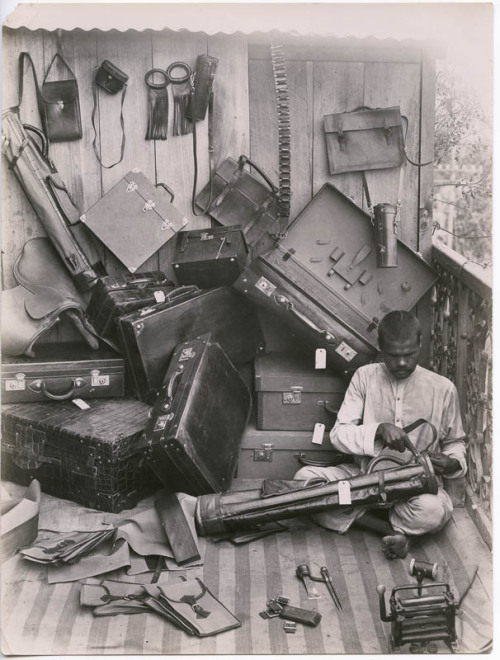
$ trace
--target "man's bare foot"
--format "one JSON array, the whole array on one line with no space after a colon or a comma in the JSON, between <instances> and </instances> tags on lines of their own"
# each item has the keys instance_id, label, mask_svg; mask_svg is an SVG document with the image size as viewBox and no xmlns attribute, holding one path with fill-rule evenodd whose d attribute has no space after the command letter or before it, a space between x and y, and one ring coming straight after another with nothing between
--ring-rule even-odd
<instances>
[{"instance_id":1,"label":"man's bare foot","mask_svg":"<svg viewBox=\"0 0 500 660\"><path fill-rule=\"evenodd\" d=\"M382 540L383 547L383 551L387 559L402 558L406 557L409 551L410 545L409 539L403 534L396 534L392 535L384 536Z\"/></svg>"}]
</instances>

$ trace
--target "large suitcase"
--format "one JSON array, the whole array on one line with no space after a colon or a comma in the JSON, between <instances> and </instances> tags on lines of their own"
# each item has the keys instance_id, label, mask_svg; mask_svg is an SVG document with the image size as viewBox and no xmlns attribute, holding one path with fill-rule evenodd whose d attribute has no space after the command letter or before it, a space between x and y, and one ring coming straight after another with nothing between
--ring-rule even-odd
<instances>
[{"instance_id":1,"label":"large suitcase","mask_svg":"<svg viewBox=\"0 0 500 660\"><path fill-rule=\"evenodd\" d=\"M123 358L117 353L107 349L92 350L85 345L70 343L65 343L38 345L36 356L32 358L24 356L14 357L2 356L2 403L42 402L52 400L62 400L78 398L88 399L123 396L125 387L125 367Z\"/></svg>"},{"instance_id":2,"label":"large suitcase","mask_svg":"<svg viewBox=\"0 0 500 660\"><path fill-rule=\"evenodd\" d=\"M179 232L173 261L173 267L178 284L194 284L202 288L209 288L232 284L247 264L249 252L245 237L241 227L237 225L228 227L217 227Z\"/></svg>"},{"instance_id":3,"label":"large suitcase","mask_svg":"<svg viewBox=\"0 0 500 660\"><path fill-rule=\"evenodd\" d=\"M165 301L176 286L160 271L148 272L115 276L108 276L100 278L95 285L86 311L89 319L98 334L103 337L114 342L118 342L118 337L116 331L116 321L118 317L149 306Z\"/></svg>"},{"instance_id":4,"label":"large suitcase","mask_svg":"<svg viewBox=\"0 0 500 660\"><path fill-rule=\"evenodd\" d=\"M305 431L313 431L317 423L324 424L327 432L333 427L337 413L343 400L346 388L346 380L328 370L315 369L313 363L298 354L272 352L260 355L255 360L255 382L257 418L257 429L262 430Z\"/></svg>"},{"instance_id":5,"label":"large suitcase","mask_svg":"<svg viewBox=\"0 0 500 660\"><path fill-rule=\"evenodd\" d=\"M135 396L153 404L163 380L176 345L210 331L213 341L219 343L233 363L238 364L252 360L263 347L263 340L257 313L253 306L229 286L201 291L195 287L185 287L186 296L144 309L119 319L118 326L121 343ZM182 286L175 291L182 292Z\"/></svg>"},{"instance_id":6,"label":"large suitcase","mask_svg":"<svg viewBox=\"0 0 500 660\"><path fill-rule=\"evenodd\" d=\"M347 375L373 358L378 351L377 330L379 321L391 310L411 310L437 279L433 270L422 258L401 242L398 242L399 262L397 269L376 268L376 249L370 217L351 200L330 184L326 183L290 226L287 235L275 248L257 258L234 284L237 289L262 306L286 319L310 346L325 349L331 366Z\"/></svg>"},{"instance_id":7,"label":"large suitcase","mask_svg":"<svg viewBox=\"0 0 500 660\"><path fill-rule=\"evenodd\" d=\"M292 479L297 471L305 465L334 465L351 460L343 454L333 449L329 438L329 434L325 432L322 438L322 444L312 444L313 431L263 431L257 429L253 421L247 427L241 441L237 469L237 479Z\"/></svg>"},{"instance_id":8,"label":"large suitcase","mask_svg":"<svg viewBox=\"0 0 500 660\"><path fill-rule=\"evenodd\" d=\"M147 421L150 407L136 399L97 399L91 402L89 409L83 410L68 402L13 404L2 406L2 474L4 478L27 486L33 478L38 479L45 493L74 501L87 507L112 512L134 507L140 499L156 491L161 485L146 460L145 452L139 448L139 439Z\"/></svg>"},{"instance_id":9,"label":"large suitcase","mask_svg":"<svg viewBox=\"0 0 500 660\"><path fill-rule=\"evenodd\" d=\"M227 490L231 484L238 458L239 444L247 423L251 407L251 395L243 380L220 346L210 340L210 333L180 344L176 348L162 386L141 440L141 445L148 448L148 454L152 467L169 492L181 491L194 495Z\"/></svg>"}]
</instances>

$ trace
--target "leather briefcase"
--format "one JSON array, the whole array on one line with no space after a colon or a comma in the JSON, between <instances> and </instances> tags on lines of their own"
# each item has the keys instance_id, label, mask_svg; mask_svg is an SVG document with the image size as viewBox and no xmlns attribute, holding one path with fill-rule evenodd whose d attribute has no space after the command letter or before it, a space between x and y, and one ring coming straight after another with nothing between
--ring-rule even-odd
<instances>
[{"instance_id":1,"label":"leather briefcase","mask_svg":"<svg viewBox=\"0 0 500 660\"><path fill-rule=\"evenodd\" d=\"M249 253L244 234L240 226L218 227L179 232L174 255L173 264L175 275L179 284L194 284L202 288L209 288L232 284L246 265Z\"/></svg>"},{"instance_id":2,"label":"leather briefcase","mask_svg":"<svg viewBox=\"0 0 500 660\"><path fill-rule=\"evenodd\" d=\"M258 351L262 350L264 343L257 313L253 305L230 287L220 287L209 290L200 290L195 286L185 286L174 290L168 301L138 311L118 319L118 332L134 394L141 400L154 403L176 345L210 331L213 340L218 342L233 363L240 364L252 360Z\"/></svg>"},{"instance_id":3,"label":"leather briefcase","mask_svg":"<svg viewBox=\"0 0 500 660\"><path fill-rule=\"evenodd\" d=\"M362 107L353 111L326 115L324 117L324 127L327 152L330 174L391 168L403 165L405 158L405 149L403 127L403 120L408 121L401 115L399 107L375 108Z\"/></svg>"},{"instance_id":4,"label":"leather briefcase","mask_svg":"<svg viewBox=\"0 0 500 660\"><path fill-rule=\"evenodd\" d=\"M172 203L173 195L164 184L153 185L141 171L134 168L94 205L83 214L80 219L125 266L131 273L135 273L141 265L187 224L188 220L180 213Z\"/></svg>"},{"instance_id":5,"label":"leather briefcase","mask_svg":"<svg viewBox=\"0 0 500 660\"><path fill-rule=\"evenodd\" d=\"M46 121L48 139L52 142L72 141L82 138L82 131L78 84L73 72L59 53L55 53L41 87L41 95ZM72 78L62 80L46 81L57 57L69 72Z\"/></svg>"},{"instance_id":6,"label":"leather briefcase","mask_svg":"<svg viewBox=\"0 0 500 660\"><path fill-rule=\"evenodd\" d=\"M142 308L166 301L175 287L174 283L168 279L162 271L153 271L144 273L126 274L99 278L93 290L86 312L89 319L98 335L115 343L119 342L116 330L116 321L120 316L124 316Z\"/></svg>"},{"instance_id":7,"label":"leather briefcase","mask_svg":"<svg viewBox=\"0 0 500 660\"><path fill-rule=\"evenodd\" d=\"M38 402L79 398L87 399L124 396L125 374L124 360L120 355L108 349L91 350L84 345L73 343L42 344L37 349L37 354L35 358L2 356L2 403Z\"/></svg>"},{"instance_id":8,"label":"leather briefcase","mask_svg":"<svg viewBox=\"0 0 500 660\"><path fill-rule=\"evenodd\" d=\"M247 243L251 248L254 257L274 245L279 230L278 215L278 190L265 173L246 157L242 155L237 162L231 158L227 158L215 173L211 181L199 194L196 199L196 205L217 222L225 226L242 225ZM260 179L244 168L247 164L252 166L260 176Z\"/></svg>"},{"instance_id":9,"label":"leather briefcase","mask_svg":"<svg viewBox=\"0 0 500 660\"><path fill-rule=\"evenodd\" d=\"M251 407L251 395L243 380L220 346L207 334L180 344L176 347L162 386L141 439L140 444L147 452L153 470L169 492L183 492L193 495L227 490L231 484L238 458L239 444L247 423Z\"/></svg>"},{"instance_id":10,"label":"leather briefcase","mask_svg":"<svg viewBox=\"0 0 500 660\"><path fill-rule=\"evenodd\" d=\"M289 227L287 235L275 248L257 258L235 283L235 287L250 299L286 320L311 348L324 348L332 368L348 374L372 359L378 351L377 330L379 321L391 310L411 310L435 282L436 276L433 270L422 258L403 243L399 241L398 252L399 265L397 269L377 268L376 248L370 216L331 184L325 184Z\"/></svg>"}]
</instances>

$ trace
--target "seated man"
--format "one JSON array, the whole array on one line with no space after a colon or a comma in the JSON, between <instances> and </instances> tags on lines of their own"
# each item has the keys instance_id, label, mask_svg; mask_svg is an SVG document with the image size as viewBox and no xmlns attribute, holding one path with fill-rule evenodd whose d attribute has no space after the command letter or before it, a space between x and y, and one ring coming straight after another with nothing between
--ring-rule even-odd
<instances>
[{"instance_id":1,"label":"seated man","mask_svg":"<svg viewBox=\"0 0 500 660\"><path fill-rule=\"evenodd\" d=\"M418 365L421 342L421 330L418 320L407 311L392 311L382 319L378 331L382 362L362 366L355 373L349 385L335 425L330 434L334 448L344 453L355 455L354 463L330 467L303 467L295 474L295 479L326 478L331 481L348 479L361 473L371 458L381 453L406 452L404 459L411 459L411 454L403 443L409 439L402 428L421 418L431 422L437 430L437 438L431 447L432 435L429 425L423 424L410 433L410 440L418 451L427 450L440 485L437 495L423 494L390 504L386 518L368 511L379 507L360 505L314 514L313 518L322 526L344 534L353 523L382 534L383 550L387 558L405 557L409 550L410 542L409 537L435 532L443 528L451 516L453 506L449 496L442 486L442 477L449 479L461 477L466 473L465 436L461 421L457 390L451 381Z\"/></svg>"}]
</instances>

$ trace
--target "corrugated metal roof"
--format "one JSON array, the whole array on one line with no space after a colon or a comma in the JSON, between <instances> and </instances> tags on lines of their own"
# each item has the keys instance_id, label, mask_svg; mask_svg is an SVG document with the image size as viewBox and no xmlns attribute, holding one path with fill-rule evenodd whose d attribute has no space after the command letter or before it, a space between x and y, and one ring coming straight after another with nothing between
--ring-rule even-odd
<instances>
[{"instance_id":1,"label":"corrugated metal roof","mask_svg":"<svg viewBox=\"0 0 500 660\"><path fill-rule=\"evenodd\" d=\"M458 18L467 20L467 5L355 3L227 3L161 3L129 4L125 3L73 4L45 3L21 3L4 21L5 27L54 30L63 29L139 30L154 29L186 30L211 34L223 33L227 34L240 33L247 34L277 30L298 35L316 35L320 36L388 39L443 40L443 35L450 31ZM457 7L465 7L465 14L462 9L457 13ZM446 23L447 31L442 30Z\"/></svg>"}]
</instances>

